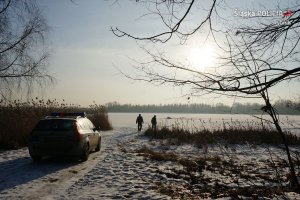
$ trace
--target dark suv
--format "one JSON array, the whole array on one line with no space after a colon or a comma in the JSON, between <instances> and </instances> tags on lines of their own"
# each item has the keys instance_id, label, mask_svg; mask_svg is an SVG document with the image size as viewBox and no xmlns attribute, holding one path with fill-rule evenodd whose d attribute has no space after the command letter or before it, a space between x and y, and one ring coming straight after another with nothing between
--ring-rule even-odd
<instances>
[{"instance_id":1,"label":"dark suv","mask_svg":"<svg viewBox=\"0 0 300 200\"><path fill-rule=\"evenodd\" d=\"M35 161L41 160L43 156L75 156L79 157L82 161L86 161L89 157L89 153L93 150L100 151L101 143L100 127L96 128L93 124L89 119L85 117L85 113L52 113L51 116L46 117L45 119L41 119L32 132L29 141L28 147L31 158Z\"/></svg>"}]
</instances>

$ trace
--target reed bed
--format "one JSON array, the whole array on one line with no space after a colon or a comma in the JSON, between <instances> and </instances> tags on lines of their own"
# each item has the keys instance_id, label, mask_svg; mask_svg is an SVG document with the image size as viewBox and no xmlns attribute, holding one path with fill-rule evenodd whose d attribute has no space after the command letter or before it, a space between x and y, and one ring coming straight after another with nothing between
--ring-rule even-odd
<instances>
[{"instance_id":1,"label":"reed bed","mask_svg":"<svg viewBox=\"0 0 300 200\"><path fill-rule=\"evenodd\" d=\"M191 126L190 122L183 121L166 126L160 126L155 130L148 128L144 133L151 141L146 145L136 150L137 156L142 156L149 160L153 160L158 167L157 173L162 174L171 180L176 178L176 184L171 183L157 184L154 188L159 192L175 199L213 199L217 198L248 199L284 199L286 193L292 191L289 186L290 177L289 166L285 159L286 155L281 145L283 143L280 135L272 126L272 124L264 124L253 121L242 121L240 122L229 120L221 123L213 121L209 122L206 121L204 126ZM297 176L299 174L299 150L300 138L293 134L285 131L285 137L288 143L293 146L292 157ZM174 145L180 145L187 144L183 149L179 146L174 148ZM177 180L184 180L190 184L181 183ZM164 141L156 141L160 139Z\"/></svg>"},{"instance_id":2,"label":"reed bed","mask_svg":"<svg viewBox=\"0 0 300 200\"><path fill-rule=\"evenodd\" d=\"M240 144L250 143L253 144L268 144L277 145L282 144L282 138L278 132L273 128L271 124L262 124L256 121L252 121L248 120L244 121L232 121L215 122L209 121L201 121L200 126L191 125L194 124L188 121L182 122L177 122L172 125L165 126L163 125L154 130L149 127L144 134L152 139L172 139L173 143L175 141L179 144L184 144L184 143L200 145L207 144L217 143ZM289 132L285 132L285 137L288 143L292 145L300 145L300 138L293 134Z\"/></svg>"},{"instance_id":3,"label":"reed bed","mask_svg":"<svg viewBox=\"0 0 300 200\"><path fill-rule=\"evenodd\" d=\"M4 101L0 101L0 149L14 149L26 146L30 133L39 120L44 117L51 114L51 112L84 112L88 113L88 117L96 126L100 126L102 130L108 130L113 129L108 119L106 108L103 106L95 104L91 105L87 108L84 108L77 104L73 104L67 103L63 100L59 103L56 99L52 100L48 99L48 100L39 99L37 96L36 98L23 102L16 100L10 103L5 103Z\"/></svg>"}]
</instances>

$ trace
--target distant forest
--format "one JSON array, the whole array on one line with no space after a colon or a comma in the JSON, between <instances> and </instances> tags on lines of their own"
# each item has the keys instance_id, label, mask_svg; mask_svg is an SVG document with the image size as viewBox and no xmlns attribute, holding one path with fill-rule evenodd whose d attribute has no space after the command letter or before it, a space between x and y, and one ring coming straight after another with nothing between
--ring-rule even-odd
<instances>
[{"instance_id":1,"label":"distant forest","mask_svg":"<svg viewBox=\"0 0 300 200\"><path fill-rule=\"evenodd\" d=\"M109 112L140 113L138 112L145 113L192 113L225 114L262 114L261 108L264 106L257 103L249 103L243 104L239 103L235 103L231 106L226 105L222 103L218 103L214 105L204 104L178 104L156 105L142 105L124 104L120 104L116 102L111 103L107 103L106 105ZM288 101L276 101L275 106L279 114L300 115L300 110L298 106L294 107L295 103Z\"/></svg>"}]
</instances>

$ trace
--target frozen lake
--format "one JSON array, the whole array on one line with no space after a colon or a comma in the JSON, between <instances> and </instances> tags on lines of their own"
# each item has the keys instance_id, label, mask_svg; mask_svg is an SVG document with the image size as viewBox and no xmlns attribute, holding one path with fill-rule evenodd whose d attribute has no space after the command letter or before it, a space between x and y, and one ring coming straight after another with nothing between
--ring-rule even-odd
<instances>
[{"instance_id":1,"label":"frozen lake","mask_svg":"<svg viewBox=\"0 0 300 200\"><path fill-rule=\"evenodd\" d=\"M235 114L192 114L174 113L141 113L143 117L144 121L143 127L145 128L151 125L151 119L153 116L155 114L157 117L158 126L172 126L176 125L184 128L201 129L203 128L212 129L222 128L225 124L226 127L233 126L260 126L262 122L257 117L261 117L270 121L270 117L266 115L261 116L257 114L255 118L253 115ZM139 113L108 113L110 121L114 127L136 127L135 121ZM280 115L280 121L284 130L288 130L295 134L300 135L300 115Z\"/></svg>"}]
</instances>

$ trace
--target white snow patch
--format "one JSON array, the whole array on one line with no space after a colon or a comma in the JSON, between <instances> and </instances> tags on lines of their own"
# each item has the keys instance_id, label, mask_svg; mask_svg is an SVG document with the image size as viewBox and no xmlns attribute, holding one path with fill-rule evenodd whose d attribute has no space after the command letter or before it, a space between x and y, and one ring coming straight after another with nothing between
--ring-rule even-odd
<instances>
[{"instance_id":1,"label":"white snow patch","mask_svg":"<svg viewBox=\"0 0 300 200\"><path fill-rule=\"evenodd\" d=\"M174 172L183 170L183 165L172 162L163 162L147 159L137 154L136 150L146 146L156 151L169 153L173 153L182 157L187 158L207 157L208 158L220 157L228 163L233 162L245 167L243 169L247 170L250 177L255 177L255 170L259 170L264 173L276 179L276 173L269 168L265 163L270 163L270 155L267 146L239 145L233 145L226 147L222 144L218 145L209 145L207 151L192 145L183 145L179 146L167 144L165 141L154 140L150 141L134 128L118 128L115 130L103 133L102 148L100 152L96 152L91 154L88 161L83 163L70 159L62 159L48 158L39 163L34 163L29 156L27 148L23 148L18 150L0 152L0 199L172 199L170 196L162 194L157 190L159 186L173 185L179 188L181 192L188 192L186 188L191 184L182 173L178 178ZM223 184L233 188L240 187L246 187L253 184L246 179L240 179L237 183L225 168L223 172L219 170L213 171L204 168L202 174L194 173L195 177L202 176L212 181L207 184L213 185L217 182L221 185ZM275 163L283 162L282 159L285 159L285 153L281 148L275 147L269 147L273 159ZM292 192L284 194L286 198L295 199L300 199L300 195ZM256 177L255 184L260 185L264 184L260 177ZM292 147L292 151L300 151L299 147ZM286 173L285 169L279 169L279 173ZM220 199L230 199L228 196ZM202 187L200 182L198 187ZM197 191L197 186L193 190Z\"/></svg>"}]
</instances>

